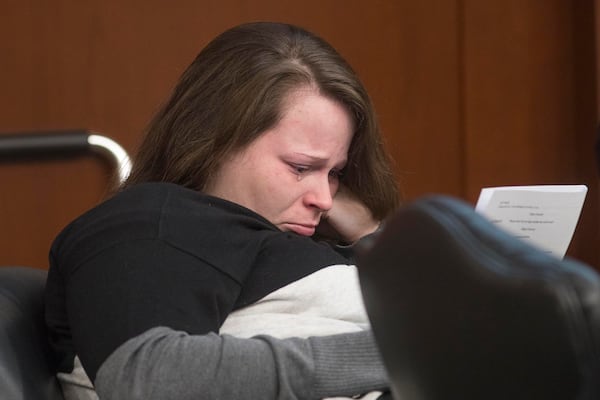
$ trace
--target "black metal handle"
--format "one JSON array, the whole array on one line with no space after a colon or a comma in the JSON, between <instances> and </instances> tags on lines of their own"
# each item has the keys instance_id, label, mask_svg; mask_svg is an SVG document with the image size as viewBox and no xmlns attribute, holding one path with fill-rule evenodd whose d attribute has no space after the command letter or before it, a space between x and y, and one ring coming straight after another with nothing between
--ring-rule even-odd
<instances>
[{"instance_id":1,"label":"black metal handle","mask_svg":"<svg viewBox=\"0 0 600 400\"><path fill-rule=\"evenodd\" d=\"M89 133L85 130L68 130L64 131L55 131L28 133L8 134L0 134L0 161L36 158L74 156L88 152L90 148L88 141Z\"/></svg>"}]
</instances>

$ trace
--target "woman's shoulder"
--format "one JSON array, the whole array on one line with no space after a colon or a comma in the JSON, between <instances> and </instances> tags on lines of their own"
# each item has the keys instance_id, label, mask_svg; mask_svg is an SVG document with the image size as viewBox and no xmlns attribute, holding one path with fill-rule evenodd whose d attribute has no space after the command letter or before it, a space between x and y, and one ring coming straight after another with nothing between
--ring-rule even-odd
<instances>
[{"instance_id":1,"label":"woman's shoulder","mask_svg":"<svg viewBox=\"0 0 600 400\"><path fill-rule=\"evenodd\" d=\"M157 182L151 182L134 185L120 191L84 213L73 221L67 228L72 230L84 226L88 229L96 224L102 225L115 223L133 226L140 225L146 225L144 231L148 231L147 224L151 224L158 230L163 224L173 220L182 228L196 223L200 220L217 222L221 219L225 219L230 223L237 220L250 221L267 229L271 227L269 222L257 214L238 205L173 183Z\"/></svg>"},{"instance_id":2,"label":"woman's shoulder","mask_svg":"<svg viewBox=\"0 0 600 400\"><path fill-rule=\"evenodd\" d=\"M112 234L119 232L132 237L155 235L161 218L169 202L179 202L192 199L192 195L190 190L176 185L163 183L145 183L126 188L117 192L110 197L83 213L66 226L57 238L64 239L72 237L79 237L84 233L97 235L102 232ZM186 201L191 205L195 205L194 201ZM172 215L168 211L165 215Z\"/></svg>"},{"instance_id":3,"label":"woman's shoulder","mask_svg":"<svg viewBox=\"0 0 600 400\"><path fill-rule=\"evenodd\" d=\"M272 224L252 212L234 204L181 186L169 183L144 183L126 188L83 214L66 226L53 242L51 253L66 256L72 252L83 248L92 249L97 252L116 244L142 240L154 240L163 242L199 257L210 258L216 245L227 254L233 247L251 241L256 241L260 236L277 230Z\"/></svg>"},{"instance_id":4,"label":"woman's shoulder","mask_svg":"<svg viewBox=\"0 0 600 400\"><path fill-rule=\"evenodd\" d=\"M163 182L149 182L135 185L122 190L97 208L100 213L107 211L112 214L120 212L160 216L163 219L182 219L177 222L183 225L197 222L199 218L205 220L220 223L222 219L228 223L244 221L245 225L271 230L276 230L275 226L255 212L235 203L205 194L199 191L175 184Z\"/></svg>"}]
</instances>

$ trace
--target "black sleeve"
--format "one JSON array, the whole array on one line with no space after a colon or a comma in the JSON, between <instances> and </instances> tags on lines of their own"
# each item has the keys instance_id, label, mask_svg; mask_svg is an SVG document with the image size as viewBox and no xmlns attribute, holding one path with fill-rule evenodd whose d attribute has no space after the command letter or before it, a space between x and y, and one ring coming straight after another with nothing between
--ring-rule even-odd
<instances>
[{"instance_id":1,"label":"black sleeve","mask_svg":"<svg viewBox=\"0 0 600 400\"><path fill-rule=\"evenodd\" d=\"M347 258L349 263L356 264L356 253L357 249L369 247L379 234L382 230L383 225L381 224L376 231L364 236L354 243L350 244L340 244L340 243L332 245L333 249L343 256Z\"/></svg>"},{"instance_id":2,"label":"black sleeve","mask_svg":"<svg viewBox=\"0 0 600 400\"><path fill-rule=\"evenodd\" d=\"M116 348L129 339L157 326L164 326L194 334L217 332L224 319L228 315L239 292L239 283L209 264L186 252L158 239L143 239L115 245L89 258L71 271L63 272L64 277L67 313L74 346L89 376L93 380L100 365Z\"/></svg>"}]
</instances>

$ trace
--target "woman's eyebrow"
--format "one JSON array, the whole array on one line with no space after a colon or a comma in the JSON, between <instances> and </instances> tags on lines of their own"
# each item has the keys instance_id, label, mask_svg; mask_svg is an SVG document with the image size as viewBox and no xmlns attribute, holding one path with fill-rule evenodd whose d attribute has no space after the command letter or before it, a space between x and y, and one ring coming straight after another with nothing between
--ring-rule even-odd
<instances>
[{"instance_id":1,"label":"woman's eyebrow","mask_svg":"<svg viewBox=\"0 0 600 400\"><path fill-rule=\"evenodd\" d=\"M310 159L311 161L320 162L318 161L322 162L327 161L327 158L309 154L301 152L294 152L294 156L295 155Z\"/></svg>"},{"instance_id":2,"label":"woman's eyebrow","mask_svg":"<svg viewBox=\"0 0 600 400\"><path fill-rule=\"evenodd\" d=\"M294 152L293 154L297 156L300 156L308 159L312 162L319 164L326 164L329 159L329 158L317 156L318 155L313 155L301 152ZM336 168L342 169L347 163L347 159L345 158L336 163Z\"/></svg>"}]
</instances>

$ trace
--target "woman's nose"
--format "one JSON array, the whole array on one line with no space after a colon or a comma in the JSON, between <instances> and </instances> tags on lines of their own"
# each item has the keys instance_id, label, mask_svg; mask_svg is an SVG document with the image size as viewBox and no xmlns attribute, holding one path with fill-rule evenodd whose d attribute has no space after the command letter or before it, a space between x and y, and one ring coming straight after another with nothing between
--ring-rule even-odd
<instances>
[{"instance_id":1,"label":"woman's nose","mask_svg":"<svg viewBox=\"0 0 600 400\"><path fill-rule=\"evenodd\" d=\"M328 176L326 179L315 179L310 185L306 193L305 198L305 202L308 206L316 208L322 211L327 211L332 208L333 202L333 189Z\"/></svg>"}]
</instances>

